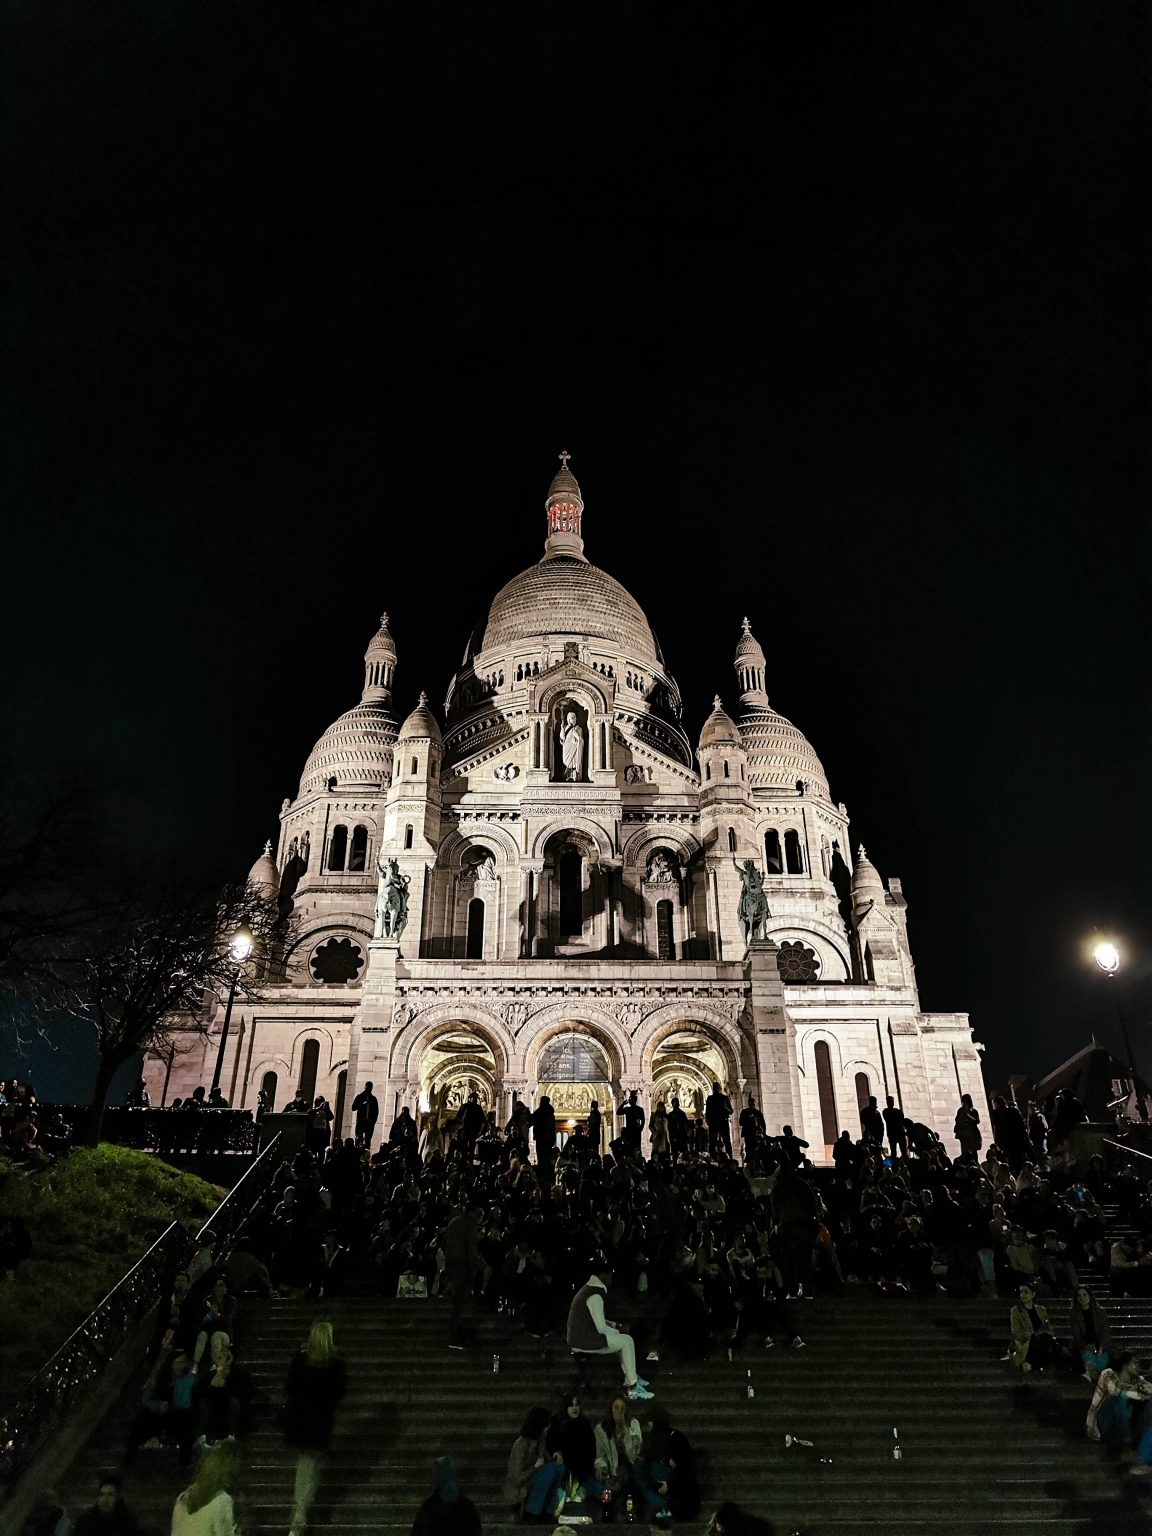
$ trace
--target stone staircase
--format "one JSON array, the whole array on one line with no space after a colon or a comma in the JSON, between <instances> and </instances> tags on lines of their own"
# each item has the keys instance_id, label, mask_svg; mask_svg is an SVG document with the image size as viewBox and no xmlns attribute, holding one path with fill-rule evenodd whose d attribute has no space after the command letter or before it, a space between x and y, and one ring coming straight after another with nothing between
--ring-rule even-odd
<instances>
[{"instance_id":1,"label":"stone staircase","mask_svg":"<svg viewBox=\"0 0 1152 1536\"><path fill-rule=\"evenodd\" d=\"M750 1348L690 1366L668 1359L649 1369L654 1391L699 1450L703 1499L701 1526L721 1499L732 1498L773 1520L781 1536L798 1529L806 1536L1010 1532L1015 1536L1122 1536L1151 1528L1143 1484L1083 1436L1089 1389L1083 1381L1034 1375L1022 1378L1000 1361L1007 1337L1007 1301L885 1298L852 1286L841 1296L800 1303L806 1350ZM245 1535L288 1531L293 1461L281 1442L273 1417L289 1360L314 1316L331 1316L351 1385L312 1518L312 1533L407 1534L418 1505L431 1489L433 1458L445 1452L458 1458L462 1490L476 1501L486 1529L509 1523L499 1495L508 1450L528 1406L553 1405L575 1382L564 1341L531 1339L511 1320L484 1313L466 1353L446 1349L447 1303L352 1295L327 1302L248 1302L237 1333L241 1356L265 1395L237 1482ZM150 1530L166 1533L171 1505L185 1479L168 1451L141 1451L127 1494ZM117 1464L136 1396L130 1392L82 1454L59 1490L71 1510L85 1506L100 1467ZM1104 1300L1121 1347L1152 1353L1152 1301ZM619 1380L613 1362L596 1361L586 1411L598 1417ZM786 1431L814 1440L815 1452L784 1448ZM1048 1304L1062 1332L1067 1302ZM904 1459L893 1460L893 1426L898 1428ZM747 1369L753 1371L754 1399L747 1398Z\"/></svg>"}]
</instances>

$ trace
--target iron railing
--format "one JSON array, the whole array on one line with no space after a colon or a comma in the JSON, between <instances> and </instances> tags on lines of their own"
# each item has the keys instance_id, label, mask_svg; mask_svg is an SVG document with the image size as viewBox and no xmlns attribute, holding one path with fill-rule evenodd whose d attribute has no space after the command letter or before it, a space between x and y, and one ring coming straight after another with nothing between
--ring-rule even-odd
<instances>
[{"instance_id":1,"label":"iron railing","mask_svg":"<svg viewBox=\"0 0 1152 1536\"><path fill-rule=\"evenodd\" d=\"M34 1377L0 1420L0 1496L5 1496L52 1431L65 1419L85 1391L103 1372L134 1329L163 1296L201 1238L211 1235L216 1258L224 1255L270 1183L277 1166L277 1138L273 1139L196 1235L196 1241L181 1223L173 1221L147 1252L108 1293Z\"/></svg>"}]
</instances>

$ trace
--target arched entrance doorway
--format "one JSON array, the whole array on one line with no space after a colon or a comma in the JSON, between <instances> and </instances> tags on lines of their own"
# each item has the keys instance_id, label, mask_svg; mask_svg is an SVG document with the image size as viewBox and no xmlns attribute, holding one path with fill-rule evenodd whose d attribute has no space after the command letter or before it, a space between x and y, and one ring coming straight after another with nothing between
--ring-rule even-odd
<instances>
[{"instance_id":1,"label":"arched entrance doorway","mask_svg":"<svg viewBox=\"0 0 1152 1536\"><path fill-rule=\"evenodd\" d=\"M586 1127L592 1103L598 1103L602 1119L601 1145L595 1150L604 1151L612 1137L616 1094L613 1069L607 1051L595 1036L574 1023L569 1031L556 1035L545 1044L538 1059L535 1075L539 1085L537 1099L547 1094L552 1103L557 1123L558 1145L562 1147L580 1124Z\"/></svg>"},{"instance_id":2,"label":"arched entrance doorway","mask_svg":"<svg viewBox=\"0 0 1152 1536\"><path fill-rule=\"evenodd\" d=\"M652 1105L662 1102L670 1111L673 1098L679 1099L681 1109L694 1122L703 1122L704 1104L716 1081L731 1096L729 1067L720 1048L710 1036L697 1027L687 1023L663 1038L655 1051L652 1069ZM739 1105L733 1103L734 1119L739 1113Z\"/></svg>"},{"instance_id":3,"label":"arched entrance doorway","mask_svg":"<svg viewBox=\"0 0 1152 1536\"><path fill-rule=\"evenodd\" d=\"M432 1149L443 1142L461 1108L475 1091L485 1113L498 1108L498 1069L494 1052L486 1040L466 1023L449 1027L424 1049L420 1062L420 1107L422 1128Z\"/></svg>"}]
</instances>

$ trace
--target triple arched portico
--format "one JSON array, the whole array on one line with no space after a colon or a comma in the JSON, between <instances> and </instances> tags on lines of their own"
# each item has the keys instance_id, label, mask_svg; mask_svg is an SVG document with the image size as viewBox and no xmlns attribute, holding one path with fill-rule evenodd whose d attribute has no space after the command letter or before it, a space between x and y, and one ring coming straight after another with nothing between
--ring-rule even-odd
<instances>
[{"instance_id":1,"label":"triple arched portico","mask_svg":"<svg viewBox=\"0 0 1152 1536\"><path fill-rule=\"evenodd\" d=\"M434 1106L455 1107L474 1091L502 1125L517 1098L534 1106L546 1092L560 1114L582 1118L594 1099L606 1116L635 1089L646 1108L676 1095L690 1113L718 1080L734 1100L756 1076L751 1043L740 1027L741 1003L737 997L708 1007L625 995L602 1001L566 999L553 1002L522 998L495 1001L491 1006L466 998L422 1004L414 997L398 999L388 1069L390 1112L405 1104L426 1114Z\"/></svg>"}]
</instances>

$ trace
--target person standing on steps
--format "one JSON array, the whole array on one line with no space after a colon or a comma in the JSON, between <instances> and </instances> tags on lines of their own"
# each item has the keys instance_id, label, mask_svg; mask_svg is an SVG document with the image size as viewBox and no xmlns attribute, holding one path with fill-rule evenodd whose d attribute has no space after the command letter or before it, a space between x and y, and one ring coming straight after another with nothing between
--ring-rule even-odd
<instances>
[{"instance_id":1,"label":"person standing on steps","mask_svg":"<svg viewBox=\"0 0 1152 1536\"><path fill-rule=\"evenodd\" d=\"M604 1315L604 1299L607 1289L603 1271L594 1271L584 1286L577 1291L570 1306L566 1331L567 1342L570 1349L581 1353L619 1356L625 1387L631 1400L649 1400L654 1395L647 1390L649 1383L637 1376L635 1344L631 1336L618 1330Z\"/></svg>"},{"instance_id":2,"label":"person standing on steps","mask_svg":"<svg viewBox=\"0 0 1152 1536\"><path fill-rule=\"evenodd\" d=\"M602 1117L598 1101L593 1100L589 1110L587 1124L587 1132L591 1151L599 1157L602 1147Z\"/></svg>"},{"instance_id":3,"label":"person standing on steps","mask_svg":"<svg viewBox=\"0 0 1152 1536\"><path fill-rule=\"evenodd\" d=\"M714 1082L705 1105L704 1116L708 1131L708 1145L710 1154L718 1159L722 1149L729 1159L733 1158L730 1128L732 1108L728 1095L724 1093L719 1082Z\"/></svg>"},{"instance_id":4,"label":"person standing on steps","mask_svg":"<svg viewBox=\"0 0 1152 1536\"><path fill-rule=\"evenodd\" d=\"M531 1119L537 1162L538 1176L542 1190L550 1190L553 1180L553 1171L556 1154L556 1124L554 1110L548 1095L542 1095Z\"/></svg>"},{"instance_id":5,"label":"person standing on steps","mask_svg":"<svg viewBox=\"0 0 1152 1536\"><path fill-rule=\"evenodd\" d=\"M875 1096L870 1096L866 1105L860 1110L860 1119L863 1138L879 1146L883 1143L885 1126L883 1118L878 1106Z\"/></svg>"},{"instance_id":6,"label":"person standing on steps","mask_svg":"<svg viewBox=\"0 0 1152 1536\"><path fill-rule=\"evenodd\" d=\"M973 1159L977 1158L982 1144L982 1135L979 1112L974 1106L971 1094L964 1093L954 1121L954 1132L960 1147L961 1158Z\"/></svg>"},{"instance_id":7,"label":"person standing on steps","mask_svg":"<svg viewBox=\"0 0 1152 1536\"><path fill-rule=\"evenodd\" d=\"M674 1164L681 1155L687 1152L689 1136L689 1123L687 1115L682 1108L678 1097L673 1097L671 1109L668 1116L668 1126L671 1155Z\"/></svg>"},{"instance_id":8,"label":"person standing on steps","mask_svg":"<svg viewBox=\"0 0 1152 1536\"><path fill-rule=\"evenodd\" d=\"M367 1081L364 1088L354 1099L351 1107L355 1120L355 1143L358 1148L370 1148L374 1137L375 1128L379 1117L379 1102L373 1091L373 1081Z\"/></svg>"},{"instance_id":9,"label":"person standing on steps","mask_svg":"<svg viewBox=\"0 0 1152 1536\"><path fill-rule=\"evenodd\" d=\"M465 1307L470 1298L480 1264L479 1244L483 1211L479 1205L471 1204L465 1209L457 1211L445 1228L442 1243L445 1278L451 1289L451 1308L449 1318L449 1348L459 1350L464 1347L463 1326Z\"/></svg>"},{"instance_id":10,"label":"person standing on steps","mask_svg":"<svg viewBox=\"0 0 1152 1536\"><path fill-rule=\"evenodd\" d=\"M892 1096L888 1095L886 1099L886 1108L881 1112L887 1135L891 1156L894 1161L898 1156L906 1159L908 1155L908 1148L905 1118L901 1109L897 1107Z\"/></svg>"},{"instance_id":11,"label":"person standing on steps","mask_svg":"<svg viewBox=\"0 0 1152 1536\"><path fill-rule=\"evenodd\" d=\"M307 1526L310 1509L318 1487L322 1461L330 1450L337 1406L346 1393L346 1375L343 1362L335 1352L332 1323L320 1320L312 1325L307 1342L293 1358L287 1377L283 1415L284 1443L298 1454L290 1536L301 1536Z\"/></svg>"},{"instance_id":12,"label":"person standing on steps","mask_svg":"<svg viewBox=\"0 0 1152 1536\"><path fill-rule=\"evenodd\" d=\"M645 1111L638 1101L638 1092L632 1089L625 1104L621 1107L620 1116L623 1125L620 1140L630 1151L640 1152L642 1145L642 1134L646 1119Z\"/></svg>"}]
</instances>

